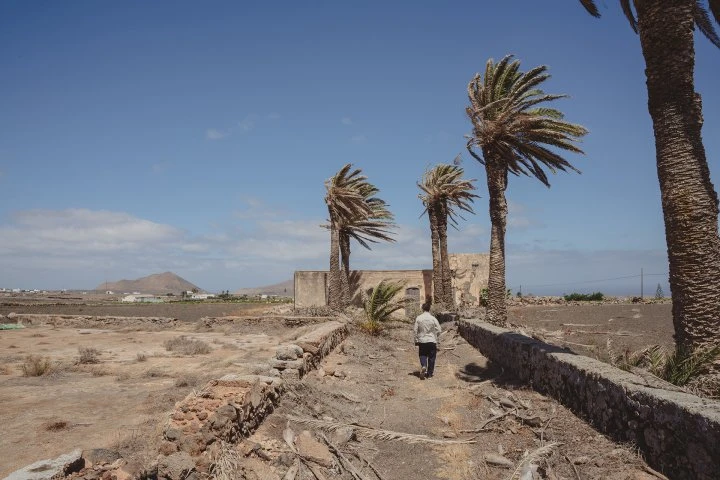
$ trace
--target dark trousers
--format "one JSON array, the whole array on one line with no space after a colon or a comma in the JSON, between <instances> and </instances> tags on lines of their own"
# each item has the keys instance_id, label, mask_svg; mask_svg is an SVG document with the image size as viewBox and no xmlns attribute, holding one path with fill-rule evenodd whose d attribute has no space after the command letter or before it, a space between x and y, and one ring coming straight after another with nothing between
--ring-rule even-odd
<instances>
[{"instance_id":1,"label":"dark trousers","mask_svg":"<svg viewBox=\"0 0 720 480\"><path fill-rule=\"evenodd\" d=\"M432 342L418 344L419 350L419 355L421 366L426 368L427 374L429 377L433 376L437 351L437 347L436 343Z\"/></svg>"}]
</instances>

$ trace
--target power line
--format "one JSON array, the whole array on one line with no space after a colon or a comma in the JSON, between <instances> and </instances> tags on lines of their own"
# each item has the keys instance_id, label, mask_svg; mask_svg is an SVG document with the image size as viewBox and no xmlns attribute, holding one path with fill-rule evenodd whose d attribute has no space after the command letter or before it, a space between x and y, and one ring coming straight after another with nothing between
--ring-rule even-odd
<instances>
[{"instance_id":1,"label":"power line","mask_svg":"<svg viewBox=\"0 0 720 480\"><path fill-rule=\"evenodd\" d=\"M580 281L549 284L529 285L522 284L525 287L536 287L534 288L543 287L557 286L572 285L581 284L596 283L608 281L627 279L634 278L639 278L642 276L638 274L639 275L632 275L610 278L594 280ZM644 274L644 276L667 276L667 274Z\"/></svg>"}]
</instances>

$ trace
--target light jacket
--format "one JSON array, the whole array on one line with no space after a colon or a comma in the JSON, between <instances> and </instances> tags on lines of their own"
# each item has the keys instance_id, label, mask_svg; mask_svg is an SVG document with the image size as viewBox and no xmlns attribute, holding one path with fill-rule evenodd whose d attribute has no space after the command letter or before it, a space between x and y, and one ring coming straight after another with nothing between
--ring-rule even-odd
<instances>
[{"instance_id":1,"label":"light jacket","mask_svg":"<svg viewBox=\"0 0 720 480\"><path fill-rule=\"evenodd\" d=\"M437 319L428 312L424 312L416 318L414 326L415 343L438 343L438 339L441 332L441 328Z\"/></svg>"}]
</instances>

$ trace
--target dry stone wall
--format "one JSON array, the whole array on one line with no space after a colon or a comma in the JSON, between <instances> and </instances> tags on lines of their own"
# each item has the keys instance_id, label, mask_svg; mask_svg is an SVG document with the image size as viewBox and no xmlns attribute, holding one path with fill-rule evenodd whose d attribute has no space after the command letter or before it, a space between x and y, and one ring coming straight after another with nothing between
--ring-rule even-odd
<instances>
[{"instance_id":1,"label":"dry stone wall","mask_svg":"<svg viewBox=\"0 0 720 480\"><path fill-rule=\"evenodd\" d=\"M275 357L269 360L265 368L257 366L258 370L264 370L269 375L228 375L208 383L202 390L193 392L176 405L165 427L158 465L158 479L177 479L192 480L202 478L210 472L213 455L220 441L235 443L248 436L274 408L279 401L286 381L299 379L309 371L317 366L321 360L346 338L349 329L344 322L332 321L318 326L308 333L297 338L294 342L278 346Z\"/></svg>"},{"instance_id":2,"label":"dry stone wall","mask_svg":"<svg viewBox=\"0 0 720 480\"><path fill-rule=\"evenodd\" d=\"M706 400L684 392L663 390L643 378L594 359L578 355L509 330L478 321L479 320L458 320L458 330L462 337L492 361L509 370L541 392L549 394L574 411L588 419L597 429L610 435L618 441L632 442L640 448L649 464L674 479L688 479L711 480L720 478L720 402Z\"/></svg>"}]
</instances>

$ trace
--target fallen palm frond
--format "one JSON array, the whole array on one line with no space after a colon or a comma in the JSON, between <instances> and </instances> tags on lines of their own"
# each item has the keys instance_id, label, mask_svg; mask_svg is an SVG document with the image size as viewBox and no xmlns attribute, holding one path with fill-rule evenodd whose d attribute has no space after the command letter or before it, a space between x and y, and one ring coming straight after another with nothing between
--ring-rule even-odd
<instances>
[{"instance_id":1,"label":"fallen palm frond","mask_svg":"<svg viewBox=\"0 0 720 480\"><path fill-rule=\"evenodd\" d=\"M235 449L233 445L225 442L220 442L220 447L214 459L210 474L210 479L223 480L230 480L238 478L241 460L239 452Z\"/></svg>"},{"instance_id":2,"label":"fallen palm frond","mask_svg":"<svg viewBox=\"0 0 720 480\"><path fill-rule=\"evenodd\" d=\"M308 417L299 417L287 415L288 420L325 431L334 431L343 428L353 428L357 434L368 438L380 440L398 440L413 444L420 443L427 443L443 445L448 444L471 444L477 442L474 440L451 440L430 438L426 435L414 434L385 430L377 429L355 423L346 423L320 420Z\"/></svg>"},{"instance_id":3,"label":"fallen palm frond","mask_svg":"<svg viewBox=\"0 0 720 480\"><path fill-rule=\"evenodd\" d=\"M559 442L551 442L534 450L523 457L517 465L511 476L510 475L509 480L515 480L520 472L524 465L531 464L535 461L547 456L551 454L554 449L563 444Z\"/></svg>"}]
</instances>

